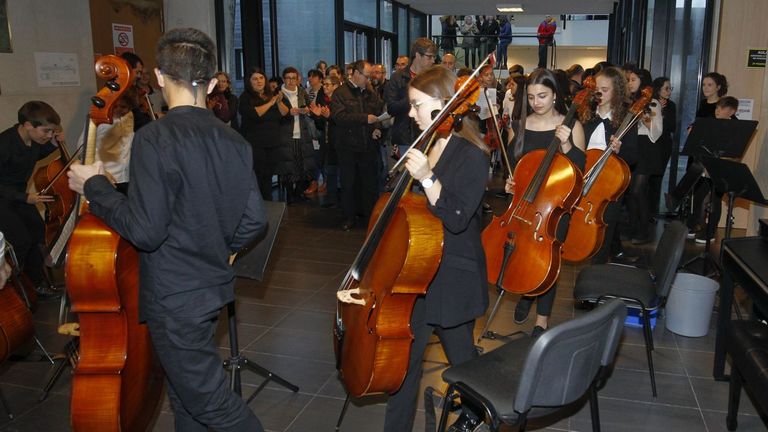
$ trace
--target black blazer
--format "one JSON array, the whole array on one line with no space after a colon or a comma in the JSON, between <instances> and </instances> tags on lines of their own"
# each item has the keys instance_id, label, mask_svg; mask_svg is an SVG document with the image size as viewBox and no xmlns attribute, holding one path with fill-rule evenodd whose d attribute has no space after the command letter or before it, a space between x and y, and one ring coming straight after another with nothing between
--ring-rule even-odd
<instances>
[{"instance_id":1,"label":"black blazer","mask_svg":"<svg viewBox=\"0 0 768 432\"><path fill-rule=\"evenodd\" d=\"M433 170L442 187L440 198L429 210L443 222L444 244L441 264L426 294L427 323L448 327L460 325L484 314L488 305L488 289L485 258L480 236L482 228L482 203L489 167L489 156L467 140L454 135L448 144Z\"/></svg>"},{"instance_id":2,"label":"black blazer","mask_svg":"<svg viewBox=\"0 0 768 432\"><path fill-rule=\"evenodd\" d=\"M629 130L621 140L622 144L618 156L622 159L632 168L639 161L639 152L637 140L638 134L637 126L635 125ZM596 113L591 120L583 124L586 143L588 144L591 136L602 120ZM616 131L609 121L605 121L605 142L610 143L610 136L616 132Z\"/></svg>"}]
</instances>

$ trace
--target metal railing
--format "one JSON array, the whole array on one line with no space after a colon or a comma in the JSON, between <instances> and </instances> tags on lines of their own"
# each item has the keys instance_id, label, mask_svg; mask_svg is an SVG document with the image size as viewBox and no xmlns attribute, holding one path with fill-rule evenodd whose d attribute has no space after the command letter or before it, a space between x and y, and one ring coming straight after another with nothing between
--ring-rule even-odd
<instances>
[{"instance_id":1,"label":"metal railing","mask_svg":"<svg viewBox=\"0 0 768 432\"><path fill-rule=\"evenodd\" d=\"M444 39L453 39L453 53L457 59L457 63L461 63L466 67L470 67L466 61L466 49L481 50L481 43L489 43L488 40L492 40L493 51L496 51L498 45L499 35L485 35L481 34L475 35L461 35L457 34L456 36L448 35L432 35L431 38L440 50L443 55L445 51L442 47L442 43ZM548 57L547 63L550 69L557 69L557 45L554 37L548 49L547 57ZM538 47L538 34L513 34L510 39L521 38L536 38ZM477 39L475 47L466 47L462 46L464 38L468 38ZM478 51L474 53L481 59L491 51L487 49L485 53ZM486 38L485 42L481 38ZM457 50L461 49L461 53Z\"/></svg>"}]
</instances>

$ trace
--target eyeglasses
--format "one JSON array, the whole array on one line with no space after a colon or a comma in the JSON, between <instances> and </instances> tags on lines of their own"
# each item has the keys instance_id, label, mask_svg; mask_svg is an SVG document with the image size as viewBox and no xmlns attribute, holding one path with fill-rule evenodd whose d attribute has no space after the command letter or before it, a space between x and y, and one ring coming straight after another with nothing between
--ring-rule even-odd
<instances>
[{"instance_id":1,"label":"eyeglasses","mask_svg":"<svg viewBox=\"0 0 768 432\"><path fill-rule=\"evenodd\" d=\"M413 109L417 110L419 106L429 101L440 100L440 98L433 97L420 101L416 102L412 101L411 100L410 105Z\"/></svg>"}]
</instances>

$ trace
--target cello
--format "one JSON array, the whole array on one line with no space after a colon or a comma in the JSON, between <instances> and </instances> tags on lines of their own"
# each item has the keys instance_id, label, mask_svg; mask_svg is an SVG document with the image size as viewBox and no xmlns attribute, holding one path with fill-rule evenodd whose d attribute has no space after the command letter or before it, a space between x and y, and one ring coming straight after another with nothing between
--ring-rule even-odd
<instances>
[{"instance_id":1,"label":"cello","mask_svg":"<svg viewBox=\"0 0 768 432\"><path fill-rule=\"evenodd\" d=\"M628 187L631 179L629 165L616 156L609 145L605 150L593 149L587 150L584 180L584 185L581 196L574 210L570 223L569 230L562 248L562 258L568 261L577 262L585 260L595 255L601 248L605 240L606 224L604 220L604 214L609 204L618 200ZM643 89L640 96L629 109L615 135L620 140L639 120L650 103L653 91L650 86Z\"/></svg>"},{"instance_id":2,"label":"cello","mask_svg":"<svg viewBox=\"0 0 768 432\"><path fill-rule=\"evenodd\" d=\"M561 261L560 254L561 242L556 239L557 226L563 215L571 212L578 199L583 182L579 169L564 155L559 151L561 141L556 136L545 150L534 150L523 156L515 168L515 184L512 202L503 215L493 217L489 225L483 230L482 241L486 256L488 280L506 291L517 294L538 295L547 291L553 284L559 274ZM595 89L594 80L586 80L584 89L577 94L562 123L571 127L578 109L586 106Z\"/></svg>"},{"instance_id":3,"label":"cello","mask_svg":"<svg viewBox=\"0 0 768 432\"><path fill-rule=\"evenodd\" d=\"M375 205L365 242L337 291L337 310L333 330L337 367L349 395L356 397L380 393L393 393L399 389L407 372L413 335L410 328L411 316L417 297L425 294L441 262L444 237L442 223L426 206L426 196L410 193L413 177L405 170L391 193L383 195ZM461 87L436 116L430 126L421 133L411 147L422 146L424 154L437 137L447 135L455 125L460 125L462 116L473 105L480 88L475 78L477 69L471 78L456 82ZM407 156L403 156L393 169L397 169Z\"/></svg>"},{"instance_id":4,"label":"cello","mask_svg":"<svg viewBox=\"0 0 768 432\"><path fill-rule=\"evenodd\" d=\"M72 307L71 311L79 316L79 360L73 372L71 398L71 420L75 432L146 431L161 400L163 377L162 369L152 347L146 325L138 323L138 253L135 248L82 206L79 219L69 241L65 267L65 280ZM84 163L91 164L95 157L96 125L112 121L112 105L133 82L132 70L124 60L113 55L99 57L95 65L97 76L109 82L93 97L84 155Z\"/></svg>"},{"instance_id":5,"label":"cello","mask_svg":"<svg viewBox=\"0 0 768 432\"><path fill-rule=\"evenodd\" d=\"M66 144L58 141L60 156L45 166L38 168L33 177L35 186L40 194L53 196L54 201L44 202L45 242L46 248L50 251L63 229L70 214L74 208L77 196L68 186L67 172L71 158L66 148Z\"/></svg>"}]
</instances>

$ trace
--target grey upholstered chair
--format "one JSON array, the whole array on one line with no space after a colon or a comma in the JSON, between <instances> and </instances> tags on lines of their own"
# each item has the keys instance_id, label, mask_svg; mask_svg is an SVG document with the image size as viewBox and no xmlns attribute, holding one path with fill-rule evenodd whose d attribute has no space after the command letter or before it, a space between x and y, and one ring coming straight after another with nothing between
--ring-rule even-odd
<instances>
[{"instance_id":1,"label":"grey upholstered chair","mask_svg":"<svg viewBox=\"0 0 768 432\"><path fill-rule=\"evenodd\" d=\"M574 298L579 301L585 301L595 303L608 298L620 298L626 302L627 307L640 310L642 315L645 343L653 396L657 396L652 354L653 348L652 330L650 320L650 312L664 306L683 253L687 230L681 221L674 221L666 226L653 255L650 268L646 269L622 265L608 264L590 266L581 271L577 278L574 289Z\"/></svg>"},{"instance_id":2,"label":"grey upholstered chair","mask_svg":"<svg viewBox=\"0 0 768 432\"><path fill-rule=\"evenodd\" d=\"M525 430L528 419L548 415L578 400L588 392L592 416L593 430L599 431L599 416L597 396L597 386L607 378L606 369L613 361L620 338L626 313L625 305L620 300L613 300L580 317L553 327L537 338L526 338L513 341L489 353L445 370L441 376L449 385L438 430L444 432L450 405L460 398L462 407L473 411L496 432L502 423L518 427L521 431Z\"/></svg>"}]
</instances>

